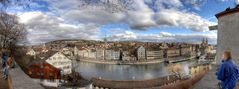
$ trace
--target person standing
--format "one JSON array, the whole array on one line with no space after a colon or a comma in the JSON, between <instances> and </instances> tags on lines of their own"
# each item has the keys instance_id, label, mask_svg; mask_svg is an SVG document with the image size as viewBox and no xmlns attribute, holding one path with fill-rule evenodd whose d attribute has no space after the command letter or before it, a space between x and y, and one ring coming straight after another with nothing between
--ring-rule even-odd
<instances>
[{"instance_id":1,"label":"person standing","mask_svg":"<svg viewBox=\"0 0 239 89\"><path fill-rule=\"evenodd\" d=\"M222 64L221 64L219 69L216 74L217 75L217 79L221 81L220 85L222 89L234 89L238 80L239 74L238 67L234 62L231 56L231 52L229 51L225 51L223 55L223 59Z\"/></svg>"},{"instance_id":2,"label":"person standing","mask_svg":"<svg viewBox=\"0 0 239 89\"><path fill-rule=\"evenodd\" d=\"M9 73L7 64L3 64L3 78L6 80L8 77Z\"/></svg>"},{"instance_id":3,"label":"person standing","mask_svg":"<svg viewBox=\"0 0 239 89\"><path fill-rule=\"evenodd\" d=\"M7 52L3 52L3 54L2 54L2 67L4 64L7 64L7 61L8 61L8 55ZM3 68L3 67L2 68Z\"/></svg>"},{"instance_id":4,"label":"person standing","mask_svg":"<svg viewBox=\"0 0 239 89\"><path fill-rule=\"evenodd\" d=\"M8 75L8 68L7 64L8 60L8 56L7 52L3 52L2 55L2 66L3 70L2 68L3 74L4 79L7 79Z\"/></svg>"}]
</instances>

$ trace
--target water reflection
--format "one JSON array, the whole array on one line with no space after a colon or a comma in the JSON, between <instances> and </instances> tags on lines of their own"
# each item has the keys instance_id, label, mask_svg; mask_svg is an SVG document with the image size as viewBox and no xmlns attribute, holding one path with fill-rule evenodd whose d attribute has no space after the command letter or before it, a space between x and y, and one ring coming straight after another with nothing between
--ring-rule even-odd
<instances>
[{"instance_id":1,"label":"water reflection","mask_svg":"<svg viewBox=\"0 0 239 89\"><path fill-rule=\"evenodd\" d=\"M189 61L191 62L184 62L173 64L168 64L162 63L154 64L136 65L117 65L103 64L99 64L84 62L77 62L75 70L78 72L80 72L83 77L87 79L91 79L93 77L100 77L104 79L119 80L139 80L156 78L168 75L172 69L172 68L179 67L182 72L186 74L189 74L189 66L196 62L193 61Z\"/></svg>"}]
</instances>

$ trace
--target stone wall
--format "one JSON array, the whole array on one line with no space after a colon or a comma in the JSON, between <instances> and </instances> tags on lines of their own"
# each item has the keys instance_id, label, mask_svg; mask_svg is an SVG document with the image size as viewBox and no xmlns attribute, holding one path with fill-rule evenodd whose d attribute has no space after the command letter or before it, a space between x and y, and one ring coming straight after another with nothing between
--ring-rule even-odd
<instances>
[{"instance_id":1,"label":"stone wall","mask_svg":"<svg viewBox=\"0 0 239 89\"><path fill-rule=\"evenodd\" d=\"M238 65L239 63L239 13L235 13L233 14L229 14L218 18L218 38L217 45L218 43L217 49L217 53L216 60L217 58L217 63L220 63L222 56L223 52L226 50L230 50L232 53L232 57Z\"/></svg>"}]
</instances>

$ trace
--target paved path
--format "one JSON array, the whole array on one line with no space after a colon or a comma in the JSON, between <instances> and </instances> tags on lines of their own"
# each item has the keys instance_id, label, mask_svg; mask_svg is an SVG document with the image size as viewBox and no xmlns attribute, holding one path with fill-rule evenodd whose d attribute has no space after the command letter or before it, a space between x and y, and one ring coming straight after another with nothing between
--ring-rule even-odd
<instances>
[{"instance_id":1,"label":"paved path","mask_svg":"<svg viewBox=\"0 0 239 89\"><path fill-rule=\"evenodd\" d=\"M2 67L0 67L0 89L9 89L8 82L8 81L3 79L2 74Z\"/></svg>"},{"instance_id":2,"label":"paved path","mask_svg":"<svg viewBox=\"0 0 239 89\"><path fill-rule=\"evenodd\" d=\"M27 75L26 75L20 67L15 67L17 68L10 69L10 74L12 82L13 89L44 89L40 84L34 81Z\"/></svg>"},{"instance_id":3,"label":"paved path","mask_svg":"<svg viewBox=\"0 0 239 89\"><path fill-rule=\"evenodd\" d=\"M208 71L210 72L204 76L202 80L201 78L201 81L200 81L193 86L193 89L219 89L218 84L219 81L217 79L215 74L216 72L217 67L215 66L213 66L212 70ZM236 89L239 89L239 83L238 81Z\"/></svg>"}]
</instances>

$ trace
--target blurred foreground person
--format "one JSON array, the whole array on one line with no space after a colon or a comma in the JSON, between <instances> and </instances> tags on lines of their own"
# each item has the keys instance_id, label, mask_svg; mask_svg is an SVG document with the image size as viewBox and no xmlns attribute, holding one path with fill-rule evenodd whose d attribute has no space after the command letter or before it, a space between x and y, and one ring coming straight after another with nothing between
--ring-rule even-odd
<instances>
[{"instance_id":1,"label":"blurred foreground person","mask_svg":"<svg viewBox=\"0 0 239 89\"><path fill-rule=\"evenodd\" d=\"M8 53L7 52L3 52L2 55L2 65L3 71L2 69L3 73L3 78L6 79L8 78L9 71L8 70L8 63L7 65L8 61Z\"/></svg>"},{"instance_id":2,"label":"blurred foreground person","mask_svg":"<svg viewBox=\"0 0 239 89\"><path fill-rule=\"evenodd\" d=\"M9 73L7 64L3 64L3 78L6 80L8 77Z\"/></svg>"},{"instance_id":3,"label":"blurred foreground person","mask_svg":"<svg viewBox=\"0 0 239 89\"><path fill-rule=\"evenodd\" d=\"M217 75L217 79L221 81L220 85L222 89L233 89L237 86L236 85L239 75L238 67L237 66L234 62L231 56L231 52L229 51L225 51L223 55L223 58L222 63L216 74Z\"/></svg>"}]
</instances>

